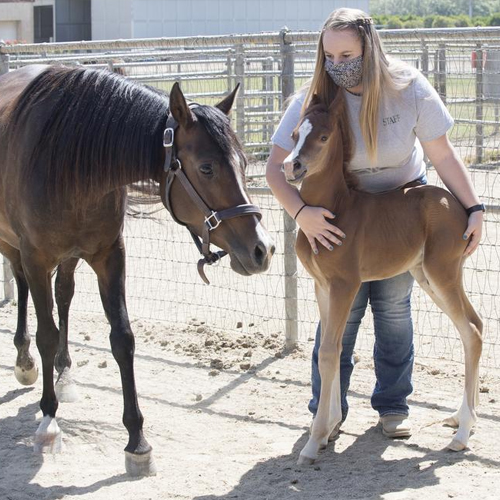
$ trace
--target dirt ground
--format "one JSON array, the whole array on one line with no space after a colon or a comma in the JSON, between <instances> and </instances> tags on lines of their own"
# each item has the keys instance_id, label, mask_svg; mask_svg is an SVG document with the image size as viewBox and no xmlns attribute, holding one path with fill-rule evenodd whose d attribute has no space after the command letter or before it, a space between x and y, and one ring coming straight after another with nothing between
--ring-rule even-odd
<instances>
[{"instance_id":1,"label":"dirt ground","mask_svg":"<svg viewBox=\"0 0 500 500\"><path fill-rule=\"evenodd\" d=\"M58 421L63 433L64 451L58 455L34 455L31 443L41 415L38 405L41 394L41 379L32 387L19 386L13 375L16 307L7 303L0 308L0 496L1 500L52 499L136 499L244 500L333 499L498 499L500 486L499 422L500 418L500 374L491 368L481 373L481 400L478 423L466 452L454 453L443 450L454 432L439 422L457 408L462 395L462 365L418 359L415 370L415 391L410 400L414 434L409 440L389 440L382 435L369 399L374 380L371 354L360 351L350 393L351 411L336 442L331 443L314 466L296 466L298 453L306 441L310 417L306 407L310 392L309 375L311 341L292 353L283 351L283 338L253 333L251 325L232 334L220 333L194 318L187 328L173 328L163 323L132 321L137 340L136 369L140 405L145 418L145 433L153 447L158 471L157 476L134 480L125 475L123 450L127 434L121 423L122 399L117 365L111 355L107 338L109 328L103 317L77 313L72 316L71 352L80 401L59 405Z\"/></svg>"}]
</instances>

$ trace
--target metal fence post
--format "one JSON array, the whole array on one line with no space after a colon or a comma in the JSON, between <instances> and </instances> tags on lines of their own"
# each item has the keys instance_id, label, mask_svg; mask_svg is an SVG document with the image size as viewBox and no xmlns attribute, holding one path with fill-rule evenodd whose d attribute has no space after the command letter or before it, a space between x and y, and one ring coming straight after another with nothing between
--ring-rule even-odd
<instances>
[{"instance_id":1,"label":"metal fence post","mask_svg":"<svg viewBox=\"0 0 500 500\"><path fill-rule=\"evenodd\" d=\"M270 74L264 74L262 81L262 86L265 93L262 102L263 104L262 108L265 113L271 113L274 109L274 98L272 95L266 94L266 92L272 92L273 88L273 76ZM262 121L264 122L262 139L264 143L268 143L272 134L272 122L264 118ZM271 73L273 69L273 57L267 57L262 62L262 69L264 73L268 72Z\"/></svg>"},{"instance_id":2,"label":"metal fence post","mask_svg":"<svg viewBox=\"0 0 500 500\"><path fill-rule=\"evenodd\" d=\"M476 50L476 135L475 139L476 145L476 164L481 164L483 161L483 102L484 95L483 94L483 49L480 43L478 44Z\"/></svg>"},{"instance_id":3,"label":"metal fence post","mask_svg":"<svg viewBox=\"0 0 500 500\"><path fill-rule=\"evenodd\" d=\"M285 296L285 326L286 344L287 348L292 348L297 344L298 338L298 308L297 291L298 287L297 266L297 258L295 250L296 230L296 224L293 218L289 216L287 212L283 209L284 223L284 252ZM280 31L280 48L282 64L281 81L282 108L287 98L294 94L294 46L286 40L286 35L289 30L285 28Z\"/></svg>"},{"instance_id":4,"label":"metal fence post","mask_svg":"<svg viewBox=\"0 0 500 500\"><path fill-rule=\"evenodd\" d=\"M440 42L438 52L438 63L439 85L438 92L443 102L446 103L447 94L446 83L446 45Z\"/></svg>"},{"instance_id":5,"label":"metal fence post","mask_svg":"<svg viewBox=\"0 0 500 500\"><path fill-rule=\"evenodd\" d=\"M3 271L3 278L4 300L12 300L14 297L14 289L13 276L9 261L4 257L2 265ZM0 42L0 75L5 74L9 72L9 54L1 52L2 47L6 45Z\"/></svg>"},{"instance_id":6,"label":"metal fence post","mask_svg":"<svg viewBox=\"0 0 500 500\"><path fill-rule=\"evenodd\" d=\"M3 257L3 265L2 263L3 271L3 282L4 296L4 300L14 300L14 280L12 270L9 262L7 258Z\"/></svg>"},{"instance_id":7,"label":"metal fence post","mask_svg":"<svg viewBox=\"0 0 500 500\"><path fill-rule=\"evenodd\" d=\"M421 71L423 75L427 78L428 78L429 74L429 54L428 47L425 41L423 42L422 43L421 64Z\"/></svg>"},{"instance_id":8,"label":"metal fence post","mask_svg":"<svg viewBox=\"0 0 500 500\"><path fill-rule=\"evenodd\" d=\"M245 96L244 98L245 90L245 58L243 44L238 44L236 47L234 70L235 70L235 82L240 84L239 90L236 99L236 127L237 135L244 145L245 143Z\"/></svg>"},{"instance_id":9,"label":"metal fence post","mask_svg":"<svg viewBox=\"0 0 500 500\"><path fill-rule=\"evenodd\" d=\"M4 53L1 51L2 47L6 46L7 45L1 42L0 43L0 75L4 74L9 72L9 54Z\"/></svg>"},{"instance_id":10,"label":"metal fence post","mask_svg":"<svg viewBox=\"0 0 500 500\"><path fill-rule=\"evenodd\" d=\"M230 49L227 56L226 61L227 83L227 90L229 94L233 89L234 88L232 72L233 60L232 52L233 54L234 50Z\"/></svg>"}]
</instances>

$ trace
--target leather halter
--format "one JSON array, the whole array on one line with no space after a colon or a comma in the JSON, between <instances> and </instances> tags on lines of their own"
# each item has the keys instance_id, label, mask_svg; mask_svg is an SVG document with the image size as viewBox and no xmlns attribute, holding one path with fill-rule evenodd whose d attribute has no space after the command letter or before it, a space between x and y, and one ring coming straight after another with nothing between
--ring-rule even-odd
<instances>
[{"instance_id":1,"label":"leather halter","mask_svg":"<svg viewBox=\"0 0 500 500\"><path fill-rule=\"evenodd\" d=\"M170 112L164 130L163 144L165 152L164 170L167 174L164 198L164 204L174 220L179 224L187 227L199 251L203 257L198 262L197 268L201 277L206 284L211 284L204 273L204 264L213 265L228 253L224 251L210 252L210 232L214 230L225 220L246 215L256 215L260 221L262 214L257 205L243 204L222 210L214 210L209 207L195 189L184 172L180 161L176 154L175 147L175 132L179 125ZM170 193L173 183L176 178L178 179L191 199L204 215L204 221L202 239L184 223L177 218L170 201ZM197 104L193 103L189 105L190 109L195 108Z\"/></svg>"}]
</instances>

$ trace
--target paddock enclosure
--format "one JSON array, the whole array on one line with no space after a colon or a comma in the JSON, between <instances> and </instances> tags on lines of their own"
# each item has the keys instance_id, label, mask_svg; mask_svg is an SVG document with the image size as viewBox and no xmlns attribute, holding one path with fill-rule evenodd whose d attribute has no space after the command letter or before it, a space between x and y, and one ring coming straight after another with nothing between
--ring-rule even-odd
<instances>
[{"instance_id":1,"label":"paddock enclosure","mask_svg":"<svg viewBox=\"0 0 500 500\"><path fill-rule=\"evenodd\" d=\"M494 448L499 423L500 315L500 233L499 228L500 174L500 29L388 30L380 32L388 52L420 68L434 85L456 121L449 137L470 169L477 190L488 208L482 246L465 264L465 288L485 323L478 427L467 452L454 456L440 451L449 436L432 427L456 407L461 394L462 346L451 324L416 287L413 302L417 362L411 407L417 431L410 440L388 444L381 436L368 400L373 382L371 321L367 313L356 347L360 358L353 380L351 413L339 441L320 458L319 470L299 469L294 462L306 438L309 359L317 317L312 281L300 267L293 250L296 227L271 196L262 176L273 129L278 122L284 101L312 74L317 33L289 32L235 36L0 46L0 73L37 62L122 69L130 78L167 90L178 80L187 96L199 102L214 103L240 82L241 87L233 113L233 124L250 158L249 177L251 200L262 208L264 221L278 248L268 273L246 279L233 274L226 261L206 271L212 285L203 285L196 272L197 251L185 229L174 223L161 205L146 198L131 207L126 222L128 308L139 346L135 365L147 436L151 438L159 471L157 478L131 483L122 475L119 375L109 350L108 333L94 275L84 263L79 267L70 323L70 347L81 392L81 402L61 406L58 414L67 450L63 455L38 459L31 454L30 441L36 425L40 388L19 388L12 374L15 356L12 343L16 311L11 301L0 308L0 375L4 389L0 395L1 443L8 451L0 460L0 498L100 498L120 496L127 498L329 498L333 487L341 498L419 498L427 493L439 497L495 498L499 479L500 452ZM4 299L14 298L11 279L4 265ZM282 351L285 345L299 345L295 352ZM430 182L436 182L434 169L429 165ZM36 325L32 314L29 323L33 333Z\"/></svg>"}]
</instances>

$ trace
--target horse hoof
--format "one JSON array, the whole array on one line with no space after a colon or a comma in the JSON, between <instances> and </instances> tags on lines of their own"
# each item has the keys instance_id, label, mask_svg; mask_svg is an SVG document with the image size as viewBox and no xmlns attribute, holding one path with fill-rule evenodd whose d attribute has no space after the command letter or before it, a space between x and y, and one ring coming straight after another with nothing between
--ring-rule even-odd
<instances>
[{"instance_id":1,"label":"horse hoof","mask_svg":"<svg viewBox=\"0 0 500 500\"><path fill-rule=\"evenodd\" d=\"M33 385L36 381L38 377L38 368L35 364L31 369L27 370L16 365L14 369L14 373L16 378L20 384L27 386L29 385Z\"/></svg>"},{"instance_id":2,"label":"horse hoof","mask_svg":"<svg viewBox=\"0 0 500 500\"><path fill-rule=\"evenodd\" d=\"M34 453L60 453L62 450L62 434L58 425L55 419L49 416L44 416L35 434L34 443Z\"/></svg>"},{"instance_id":3,"label":"horse hoof","mask_svg":"<svg viewBox=\"0 0 500 500\"><path fill-rule=\"evenodd\" d=\"M157 471L155 463L153 458L152 451L141 455L135 454L125 451L125 465L127 474L133 477L139 477L152 476L156 475Z\"/></svg>"},{"instance_id":4,"label":"horse hoof","mask_svg":"<svg viewBox=\"0 0 500 500\"><path fill-rule=\"evenodd\" d=\"M55 385L55 393L57 398L59 402L66 403L71 403L77 401L79 397L76 385L70 375L68 368L65 368L59 377Z\"/></svg>"},{"instance_id":5,"label":"horse hoof","mask_svg":"<svg viewBox=\"0 0 500 500\"><path fill-rule=\"evenodd\" d=\"M466 445L456 439L453 439L447 447L448 450L455 451L455 452L462 451L466 448Z\"/></svg>"},{"instance_id":6,"label":"horse hoof","mask_svg":"<svg viewBox=\"0 0 500 500\"><path fill-rule=\"evenodd\" d=\"M299 458L297 463L298 465L302 465L309 466L314 464L316 459L302 455L299 455Z\"/></svg>"},{"instance_id":7,"label":"horse hoof","mask_svg":"<svg viewBox=\"0 0 500 500\"><path fill-rule=\"evenodd\" d=\"M58 402L65 403L70 403L78 401L79 397L78 392L74 383L69 384L55 384L55 392Z\"/></svg>"}]
</instances>

